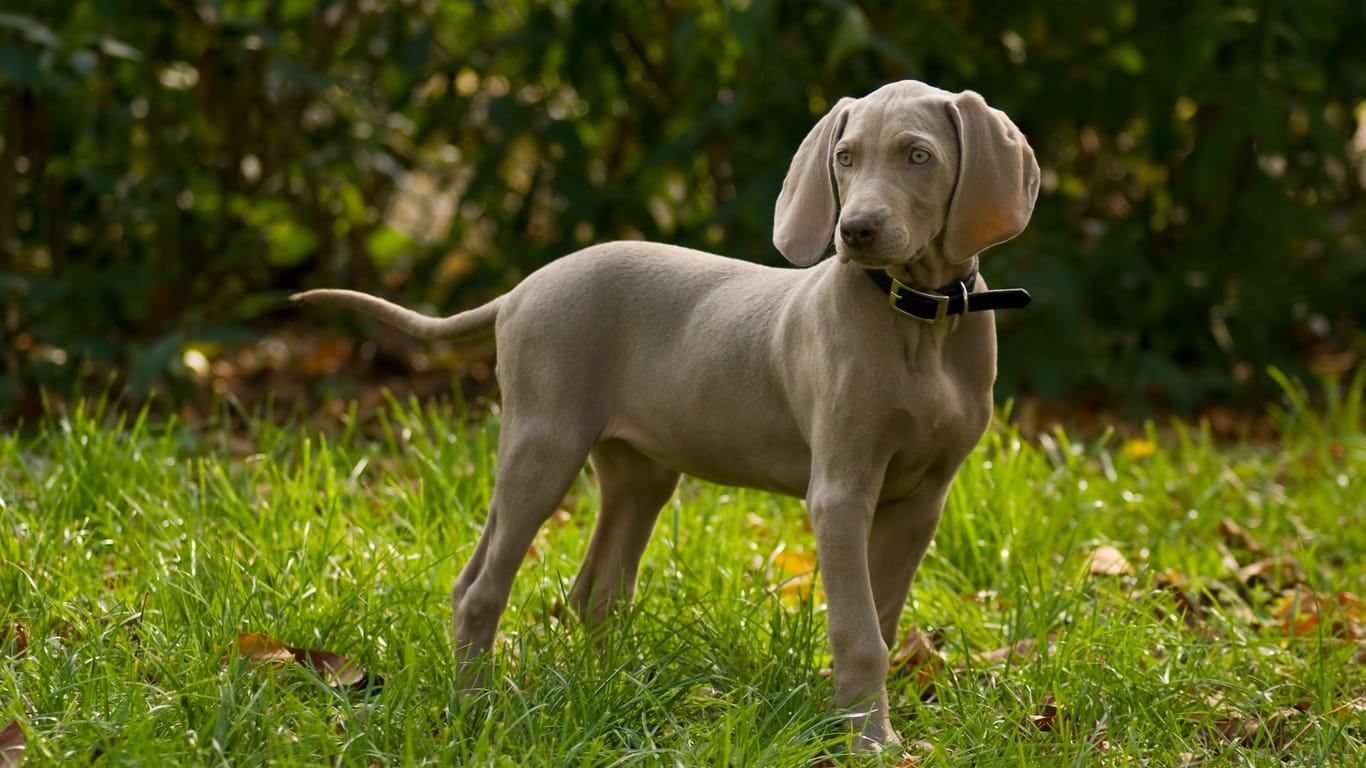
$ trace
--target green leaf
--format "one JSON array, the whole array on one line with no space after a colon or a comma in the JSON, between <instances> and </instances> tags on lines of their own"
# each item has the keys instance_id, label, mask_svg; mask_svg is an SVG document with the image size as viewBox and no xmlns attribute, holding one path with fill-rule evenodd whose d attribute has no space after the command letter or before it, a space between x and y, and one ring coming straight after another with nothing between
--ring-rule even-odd
<instances>
[{"instance_id":1,"label":"green leaf","mask_svg":"<svg viewBox=\"0 0 1366 768\"><path fill-rule=\"evenodd\" d=\"M53 50L61 50L64 46L63 41L46 26L36 20L26 16L15 14L0 12L0 28L7 28L16 30L28 41Z\"/></svg>"},{"instance_id":2,"label":"green leaf","mask_svg":"<svg viewBox=\"0 0 1366 768\"><path fill-rule=\"evenodd\" d=\"M390 226L385 225L378 228L369 235L366 240L366 249L373 259L377 266L386 267L392 264L400 255L411 250L413 243L406 235Z\"/></svg>"},{"instance_id":3,"label":"green leaf","mask_svg":"<svg viewBox=\"0 0 1366 768\"><path fill-rule=\"evenodd\" d=\"M850 3L845 6L829 43L825 63L826 73L834 72L847 57L868 47L872 38L871 26L866 15L857 5Z\"/></svg>"},{"instance_id":4,"label":"green leaf","mask_svg":"<svg viewBox=\"0 0 1366 768\"><path fill-rule=\"evenodd\" d=\"M102 36L96 40L97 47L108 56L131 61L139 61L143 58L140 52L128 45L114 38L107 36Z\"/></svg>"},{"instance_id":5,"label":"green leaf","mask_svg":"<svg viewBox=\"0 0 1366 768\"><path fill-rule=\"evenodd\" d=\"M308 229L291 219L282 219L266 227L265 232L269 247L268 262L274 267L286 267L298 264L317 247L317 237Z\"/></svg>"}]
</instances>

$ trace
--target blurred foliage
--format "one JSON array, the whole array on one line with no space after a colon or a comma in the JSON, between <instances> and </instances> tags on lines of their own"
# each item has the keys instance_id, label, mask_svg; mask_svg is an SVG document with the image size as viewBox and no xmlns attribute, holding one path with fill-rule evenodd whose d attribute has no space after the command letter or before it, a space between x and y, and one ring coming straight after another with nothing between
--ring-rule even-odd
<instances>
[{"instance_id":1,"label":"blurred foliage","mask_svg":"<svg viewBox=\"0 0 1366 768\"><path fill-rule=\"evenodd\" d=\"M769 240L772 209L789 157L811 124L835 100L906 76L982 93L1024 128L1045 170L1044 190L1027 234L987 256L983 269L993 284L1027 286L1037 299L1028 312L1002 314L1001 394L1188 411L1215 402L1250 402L1274 393L1265 366L1332 375L1352 367L1366 350L1358 294L1366 282L1366 56L1366 6L1358 2L1287 3L1280 0L875 2L748 0L644 3L396 0L17 0L0 11L0 287L5 375L0 381L0 409L47 387L62 391L116 372L134 394L183 381L184 352L250 339L285 318L282 298L298 286L337 285L382 292L429 310L449 311L498 293L541 264L588 242L643 236L778 264Z\"/></svg>"}]
</instances>

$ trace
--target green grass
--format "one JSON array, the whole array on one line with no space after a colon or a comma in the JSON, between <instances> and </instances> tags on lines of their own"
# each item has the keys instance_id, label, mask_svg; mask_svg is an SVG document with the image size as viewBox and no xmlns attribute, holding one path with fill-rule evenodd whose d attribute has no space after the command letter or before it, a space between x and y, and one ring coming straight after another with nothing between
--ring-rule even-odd
<instances>
[{"instance_id":1,"label":"green grass","mask_svg":"<svg viewBox=\"0 0 1366 768\"><path fill-rule=\"evenodd\" d=\"M664 513L644 564L640 599L597 644L560 608L586 545L597 492L585 474L526 562L505 617L490 691L458 701L450 665L448 589L478 534L489 494L496 416L468 421L447 407L394 404L375 425L347 422L327 434L252 421L235 429L117 419L92 403L0 441L0 623L0 725L17 718L29 740L24 765L576 765L797 766L828 763L847 736L831 698L822 598L792 586L814 546L800 501L688 481ZM1077 442L1060 433L1030 443L998 424L964 467L902 623L928 630L943 661L925 701L914 669L892 678L893 722L927 766L1114 765L1356 766L1366 763L1366 677L1357 658L1366 565L1366 440L1358 391L1323 411L1292 400L1281 445L1218 447L1202 430L1178 426L1145 440ZM254 664L233 649L245 631L343 654L383 680L382 686L338 689L299 664ZM1102 543L1115 546L1133 565L1129 575L1092 575L1089 555ZM1032 637L1045 651L998 661L985 653ZM1286 561L1240 577L1236 569L1273 556ZM855 762L896 764L886 755Z\"/></svg>"}]
</instances>

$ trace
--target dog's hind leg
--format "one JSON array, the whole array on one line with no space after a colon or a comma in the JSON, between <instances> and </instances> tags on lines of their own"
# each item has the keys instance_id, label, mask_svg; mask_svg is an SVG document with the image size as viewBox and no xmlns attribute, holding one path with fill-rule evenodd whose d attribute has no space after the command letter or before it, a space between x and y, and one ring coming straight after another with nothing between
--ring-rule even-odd
<instances>
[{"instance_id":1,"label":"dog's hind leg","mask_svg":"<svg viewBox=\"0 0 1366 768\"><path fill-rule=\"evenodd\" d=\"M538 427L537 421L514 421L510 414L504 420L500 437L494 491L486 526L474 553L453 587L453 633L457 664L474 660L491 649L518 570L540 527L552 513L585 463L593 436L577 436ZM458 670L462 687L477 687L480 683L477 673L471 677Z\"/></svg>"},{"instance_id":2,"label":"dog's hind leg","mask_svg":"<svg viewBox=\"0 0 1366 768\"><path fill-rule=\"evenodd\" d=\"M875 512L868 544L869 568L881 635L888 648L895 648L898 640L898 625L913 579L935 532L948 491L947 483L933 484L927 483L927 487L911 497L883 504Z\"/></svg>"},{"instance_id":3,"label":"dog's hind leg","mask_svg":"<svg viewBox=\"0 0 1366 768\"><path fill-rule=\"evenodd\" d=\"M641 558L661 509L674 492L680 477L679 473L647 457L625 442L613 439L598 443L591 452L591 461L600 485L601 506L588 549L570 595L571 605L589 627L599 626L618 601L628 602L634 594Z\"/></svg>"}]
</instances>

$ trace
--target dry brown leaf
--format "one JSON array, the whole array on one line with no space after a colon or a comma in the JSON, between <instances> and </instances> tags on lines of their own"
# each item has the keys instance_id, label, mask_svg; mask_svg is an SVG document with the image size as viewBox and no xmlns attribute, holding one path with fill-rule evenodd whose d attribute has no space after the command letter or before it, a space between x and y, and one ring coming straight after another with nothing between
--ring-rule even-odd
<instances>
[{"instance_id":1,"label":"dry brown leaf","mask_svg":"<svg viewBox=\"0 0 1366 768\"><path fill-rule=\"evenodd\" d=\"M1263 551L1263 547L1240 525L1227 516L1220 519L1219 529L1225 543L1231 548L1250 552L1255 554Z\"/></svg>"},{"instance_id":2,"label":"dry brown leaf","mask_svg":"<svg viewBox=\"0 0 1366 768\"><path fill-rule=\"evenodd\" d=\"M1215 550L1220 554L1221 564L1223 568L1227 573L1236 574L1242 566L1226 544L1221 541L1215 543Z\"/></svg>"},{"instance_id":3,"label":"dry brown leaf","mask_svg":"<svg viewBox=\"0 0 1366 768\"><path fill-rule=\"evenodd\" d=\"M1317 602L1312 593L1304 590L1292 589L1286 591L1278 600L1273 610L1273 615L1278 619L1281 630L1292 637L1300 637L1315 634L1319 625L1319 615Z\"/></svg>"},{"instance_id":4,"label":"dry brown leaf","mask_svg":"<svg viewBox=\"0 0 1366 768\"><path fill-rule=\"evenodd\" d=\"M1290 721L1301 713L1295 708L1286 708L1272 713L1263 718L1248 718L1237 715L1228 715L1217 717L1195 716L1195 722L1208 722L1211 730L1229 742L1241 742L1260 747L1277 750L1284 750L1297 736L1290 726Z\"/></svg>"},{"instance_id":5,"label":"dry brown leaf","mask_svg":"<svg viewBox=\"0 0 1366 768\"><path fill-rule=\"evenodd\" d=\"M913 678L921 691L921 699L926 700L932 699L935 693L934 686L935 680L945 665L930 636L918 627L913 627L908 630L892 660L893 674L899 677Z\"/></svg>"},{"instance_id":6,"label":"dry brown leaf","mask_svg":"<svg viewBox=\"0 0 1366 768\"><path fill-rule=\"evenodd\" d=\"M368 676L362 669L343 656L325 650L289 648L297 661L309 667L332 687L347 687L359 685L367 682Z\"/></svg>"},{"instance_id":7,"label":"dry brown leaf","mask_svg":"<svg viewBox=\"0 0 1366 768\"><path fill-rule=\"evenodd\" d=\"M1205 609L1197 600L1193 599L1184 586L1187 580L1176 571L1168 569L1157 576L1154 580L1153 585L1162 591L1171 596L1175 605L1175 614L1180 617L1185 626L1192 629L1201 625L1204 621ZM1160 607L1156 610L1161 619L1165 614L1164 609Z\"/></svg>"},{"instance_id":8,"label":"dry brown leaf","mask_svg":"<svg viewBox=\"0 0 1366 768\"><path fill-rule=\"evenodd\" d=\"M342 370L351 356L354 344L350 339L343 337L335 337L319 341L311 351L298 361L298 367L304 373L310 376L331 376Z\"/></svg>"},{"instance_id":9,"label":"dry brown leaf","mask_svg":"<svg viewBox=\"0 0 1366 768\"><path fill-rule=\"evenodd\" d=\"M919 666L942 661L929 634L918 627L912 627L906 633L892 660L892 667L899 668L908 664Z\"/></svg>"},{"instance_id":10,"label":"dry brown leaf","mask_svg":"<svg viewBox=\"0 0 1366 768\"><path fill-rule=\"evenodd\" d=\"M26 627L21 623L16 621L6 625L0 626L0 648L8 647L12 649L12 658L23 658L26 654L28 643L28 633Z\"/></svg>"},{"instance_id":11,"label":"dry brown leaf","mask_svg":"<svg viewBox=\"0 0 1366 768\"><path fill-rule=\"evenodd\" d=\"M1334 637L1357 640L1366 635L1366 607L1355 593L1343 591L1332 595L1319 595L1301 587L1284 591L1272 609L1272 614L1277 620L1282 631L1291 636L1300 637L1317 633L1321 624L1326 624L1325 633Z\"/></svg>"},{"instance_id":12,"label":"dry brown leaf","mask_svg":"<svg viewBox=\"0 0 1366 768\"><path fill-rule=\"evenodd\" d=\"M1038 651L1036 638L1025 638L1014 644L975 654L969 658L959 662L954 668L961 671L969 667L984 666L995 666L1017 661L1027 661L1032 659L1036 656ZM1046 653L1053 650L1054 636L1050 634L1047 643Z\"/></svg>"},{"instance_id":13,"label":"dry brown leaf","mask_svg":"<svg viewBox=\"0 0 1366 768\"><path fill-rule=\"evenodd\" d=\"M312 670L329 685L336 687L373 686L380 683L379 678L373 678L364 670L343 656L326 650L301 648L288 645L277 639L260 633L241 633L236 640L236 650L239 657L260 663L273 662L277 663L296 662Z\"/></svg>"},{"instance_id":14,"label":"dry brown leaf","mask_svg":"<svg viewBox=\"0 0 1366 768\"><path fill-rule=\"evenodd\" d=\"M254 662L289 662L295 660L295 656L290 647L277 639L260 633L243 633L238 635L235 644L238 656Z\"/></svg>"},{"instance_id":15,"label":"dry brown leaf","mask_svg":"<svg viewBox=\"0 0 1366 768\"><path fill-rule=\"evenodd\" d=\"M1013 657L1018 657L1022 659L1032 659L1035 655L1037 641L1032 638L1026 638L1010 646L1005 646L978 654L974 654L973 658L979 665L991 665L1004 664Z\"/></svg>"},{"instance_id":16,"label":"dry brown leaf","mask_svg":"<svg viewBox=\"0 0 1366 768\"><path fill-rule=\"evenodd\" d=\"M1283 590L1303 584L1305 580L1305 572L1297 559L1290 555L1279 555L1260 560L1236 570L1237 581L1246 584L1260 582L1269 590Z\"/></svg>"},{"instance_id":17,"label":"dry brown leaf","mask_svg":"<svg viewBox=\"0 0 1366 768\"><path fill-rule=\"evenodd\" d=\"M1024 725L1031 725L1039 732L1048 732L1053 730L1058 720L1060 708L1050 692L1039 706L1037 711L1027 717Z\"/></svg>"},{"instance_id":18,"label":"dry brown leaf","mask_svg":"<svg viewBox=\"0 0 1366 768\"><path fill-rule=\"evenodd\" d=\"M0 733L0 768L17 768L22 762L27 743L26 735L17 720L12 720Z\"/></svg>"},{"instance_id":19,"label":"dry brown leaf","mask_svg":"<svg viewBox=\"0 0 1366 768\"><path fill-rule=\"evenodd\" d=\"M1358 722L1364 716L1366 716L1366 697L1360 697L1341 704L1326 713L1330 716L1334 716L1352 723Z\"/></svg>"},{"instance_id":20,"label":"dry brown leaf","mask_svg":"<svg viewBox=\"0 0 1366 768\"><path fill-rule=\"evenodd\" d=\"M1127 559L1117 548L1111 545L1100 545L1089 555L1089 570L1092 575L1117 576L1130 575L1133 571Z\"/></svg>"}]
</instances>

